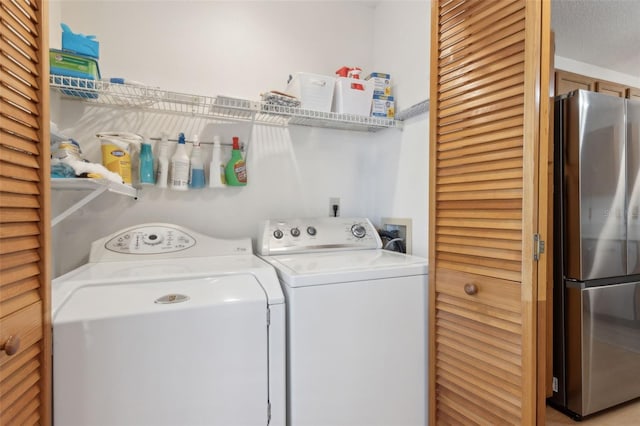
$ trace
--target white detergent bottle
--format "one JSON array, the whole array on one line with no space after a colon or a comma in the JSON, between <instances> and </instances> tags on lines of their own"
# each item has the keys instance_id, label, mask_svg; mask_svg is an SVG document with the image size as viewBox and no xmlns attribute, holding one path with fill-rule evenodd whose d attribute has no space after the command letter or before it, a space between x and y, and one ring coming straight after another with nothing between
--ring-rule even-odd
<instances>
[{"instance_id":1,"label":"white detergent bottle","mask_svg":"<svg viewBox=\"0 0 640 426\"><path fill-rule=\"evenodd\" d=\"M225 167L221 160L221 151L220 136L214 136L214 140L212 158L210 165L209 187L214 188L225 187Z\"/></svg>"},{"instance_id":2,"label":"white detergent bottle","mask_svg":"<svg viewBox=\"0 0 640 426\"><path fill-rule=\"evenodd\" d=\"M169 170L169 148L168 135L165 133L163 133L159 144L158 151L156 179L156 183L158 187L163 188L167 188L168 184Z\"/></svg>"},{"instance_id":3,"label":"white detergent bottle","mask_svg":"<svg viewBox=\"0 0 640 426\"><path fill-rule=\"evenodd\" d=\"M186 151L184 133L180 133L177 147L175 153L171 158L170 171L170 188L173 190L184 191L188 190L189 170L190 161Z\"/></svg>"},{"instance_id":4,"label":"white detergent bottle","mask_svg":"<svg viewBox=\"0 0 640 426\"><path fill-rule=\"evenodd\" d=\"M200 144L198 135L194 135L193 140L193 146L190 159L190 164L189 187L193 189L197 189L205 187L205 180L204 165L202 160L202 156Z\"/></svg>"}]
</instances>

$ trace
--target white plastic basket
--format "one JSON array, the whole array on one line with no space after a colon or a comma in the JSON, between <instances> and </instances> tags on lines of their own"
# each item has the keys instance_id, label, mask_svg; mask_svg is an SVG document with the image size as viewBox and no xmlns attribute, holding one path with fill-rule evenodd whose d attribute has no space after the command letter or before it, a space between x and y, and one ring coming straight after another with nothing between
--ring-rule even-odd
<instances>
[{"instance_id":1,"label":"white plastic basket","mask_svg":"<svg viewBox=\"0 0 640 426\"><path fill-rule=\"evenodd\" d=\"M374 86L374 82L370 81L343 77L337 77L335 85L335 91L334 96L333 111L339 113L366 116L370 115Z\"/></svg>"},{"instance_id":2,"label":"white plastic basket","mask_svg":"<svg viewBox=\"0 0 640 426\"><path fill-rule=\"evenodd\" d=\"M301 103L300 108L324 112L330 112L334 93L335 77L323 75L301 72L297 72L292 75L289 80L286 92L291 95L297 97Z\"/></svg>"}]
</instances>

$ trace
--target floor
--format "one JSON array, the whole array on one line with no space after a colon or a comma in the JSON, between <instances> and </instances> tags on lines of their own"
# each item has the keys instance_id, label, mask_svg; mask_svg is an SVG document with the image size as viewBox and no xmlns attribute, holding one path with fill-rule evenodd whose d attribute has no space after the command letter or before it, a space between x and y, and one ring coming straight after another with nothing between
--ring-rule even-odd
<instances>
[{"instance_id":1,"label":"floor","mask_svg":"<svg viewBox=\"0 0 640 426\"><path fill-rule=\"evenodd\" d=\"M640 425L640 398L633 401L593 415L584 419L580 422L575 421L558 411L548 406L546 424L548 426L560 426L565 425L584 426L633 426Z\"/></svg>"}]
</instances>

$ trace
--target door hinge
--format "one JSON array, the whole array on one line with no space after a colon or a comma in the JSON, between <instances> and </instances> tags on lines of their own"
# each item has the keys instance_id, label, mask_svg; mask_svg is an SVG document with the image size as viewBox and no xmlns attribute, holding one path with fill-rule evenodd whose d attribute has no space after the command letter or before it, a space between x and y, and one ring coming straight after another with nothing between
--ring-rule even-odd
<instances>
[{"instance_id":1,"label":"door hinge","mask_svg":"<svg viewBox=\"0 0 640 426\"><path fill-rule=\"evenodd\" d=\"M534 261L539 261L540 257L545 251L545 243L543 239L542 241L540 234L535 233L537 234L534 234L534 251L533 253L534 257Z\"/></svg>"},{"instance_id":2,"label":"door hinge","mask_svg":"<svg viewBox=\"0 0 640 426\"><path fill-rule=\"evenodd\" d=\"M269 425L271 420L271 405L270 401L268 401L267 418L267 425Z\"/></svg>"},{"instance_id":3,"label":"door hinge","mask_svg":"<svg viewBox=\"0 0 640 426\"><path fill-rule=\"evenodd\" d=\"M267 319L266 317L267 327L271 326L270 325L270 310L271 309L267 308Z\"/></svg>"}]
</instances>

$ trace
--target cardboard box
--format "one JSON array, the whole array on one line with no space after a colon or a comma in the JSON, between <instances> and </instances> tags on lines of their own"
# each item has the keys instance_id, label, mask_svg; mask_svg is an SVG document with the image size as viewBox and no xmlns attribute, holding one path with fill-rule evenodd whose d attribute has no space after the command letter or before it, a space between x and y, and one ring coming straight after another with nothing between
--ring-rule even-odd
<instances>
[{"instance_id":1,"label":"cardboard box","mask_svg":"<svg viewBox=\"0 0 640 426\"><path fill-rule=\"evenodd\" d=\"M364 79L374 82L374 95L391 96L391 79L390 74L374 72L370 74Z\"/></svg>"},{"instance_id":2,"label":"cardboard box","mask_svg":"<svg viewBox=\"0 0 640 426\"><path fill-rule=\"evenodd\" d=\"M390 118L394 118L395 114L395 102L393 96L375 95L374 93L372 103L371 116L376 117Z\"/></svg>"},{"instance_id":3,"label":"cardboard box","mask_svg":"<svg viewBox=\"0 0 640 426\"><path fill-rule=\"evenodd\" d=\"M91 57L75 54L54 49L50 49L49 57L50 67L50 74L54 75L54 78L59 79L67 85L75 86L82 89L94 89L94 81L101 78L97 60ZM65 89L61 91L67 95L85 98L97 98L99 93L88 90L71 90ZM64 80L64 77L71 77L70 79Z\"/></svg>"}]
</instances>

